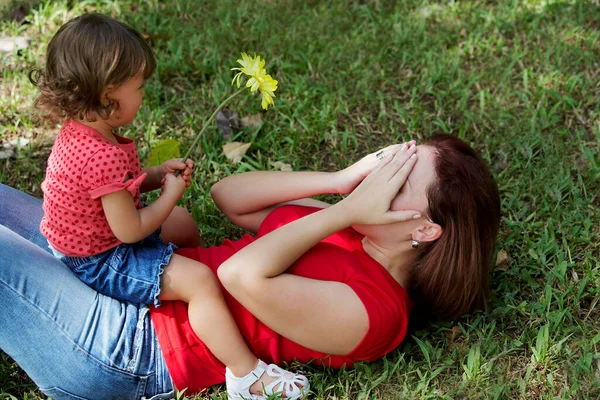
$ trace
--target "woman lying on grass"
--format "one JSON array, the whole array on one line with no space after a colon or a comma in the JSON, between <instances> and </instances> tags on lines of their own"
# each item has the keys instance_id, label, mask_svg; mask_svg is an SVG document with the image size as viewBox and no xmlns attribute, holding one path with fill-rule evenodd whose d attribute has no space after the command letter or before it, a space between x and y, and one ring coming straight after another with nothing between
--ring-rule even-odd
<instances>
[{"instance_id":1,"label":"woman lying on grass","mask_svg":"<svg viewBox=\"0 0 600 400\"><path fill-rule=\"evenodd\" d=\"M489 272L499 225L499 197L495 182L479 156L467 144L451 136L437 136L417 147L412 143L387 147L336 173L304 172L250 172L225 178L211 189L215 202L234 223L256 234L210 248L183 249L179 253L204 263L219 276L228 306L252 352L262 359L279 364L294 360L335 367L352 366L354 362L376 360L397 347L404 339L412 306L430 310L433 317L454 318L486 304ZM55 398L105 398L126 399L170 397L174 388L193 393L224 381L225 369L191 331L184 302L166 302L158 309L122 302L95 293L46 251L45 240L38 233L41 203L5 186L0 186L0 252L20 256L0 260L0 346L24 369L46 395ZM322 193L351 193L340 202L331 206L308 198ZM297 385L282 375L281 387Z\"/></svg>"}]
</instances>

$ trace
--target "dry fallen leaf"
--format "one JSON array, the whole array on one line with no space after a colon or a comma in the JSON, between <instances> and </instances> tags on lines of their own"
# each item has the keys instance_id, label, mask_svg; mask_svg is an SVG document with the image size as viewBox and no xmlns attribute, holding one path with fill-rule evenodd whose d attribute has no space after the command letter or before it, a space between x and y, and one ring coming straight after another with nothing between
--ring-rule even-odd
<instances>
[{"instance_id":1,"label":"dry fallen leaf","mask_svg":"<svg viewBox=\"0 0 600 400\"><path fill-rule=\"evenodd\" d=\"M142 33L142 37L147 41L153 43L158 40L165 40L169 39L169 35L160 33Z\"/></svg>"},{"instance_id":2,"label":"dry fallen leaf","mask_svg":"<svg viewBox=\"0 0 600 400\"><path fill-rule=\"evenodd\" d=\"M20 137L18 138L13 140L9 142L2 144L5 149L17 148L21 148L26 146L29 144L30 140L25 138Z\"/></svg>"},{"instance_id":3,"label":"dry fallen leaf","mask_svg":"<svg viewBox=\"0 0 600 400\"><path fill-rule=\"evenodd\" d=\"M241 123L243 127L252 127L256 128L262 125L262 118L261 114L256 114L252 115L249 115L241 119Z\"/></svg>"},{"instance_id":4,"label":"dry fallen leaf","mask_svg":"<svg viewBox=\"0 0 600 400\"><path fill-rule=\"evenodd\" d=\"M580 281L579 280L579 277L577 273L573 268L571 271L572 279L576 282Z\"/></svg>"},{"instance_id":5,"label":"dry fallen leaf","mask_svg":"<svg viewBox=\"0 0 600 400\"><path fill-rule=\"evenodd\" d=\"M454 326L451 330L451 337L450 339L452 344L458 337L462 336L462 331L459 326Z\"/></svg>"},{"instance_id":6,"label":"dry fallen leaf","mask_svg":"<svg viewBox=\"0 0 600 400\"><path fill-rule=\"evenodd\" d=\"M10 149L6 149L8 150L4 150L0 151L0 160L5 159L11 158L15 157L15 152Z\"/></svg>"},{"instance_id":7,"label":"dry fallen leaf","mask_svg":"<svg viewBox=\"0 0 600 400\"><path fill-rule=\"evenodd\" d=\"M228 159L232 161L233 164L236 164L241 161L242 156L246 153L248 149L251 145L251 143L234 142L228 143L222 146L225 155Z\"/></svg>"},{"instance_id":8,"label":"dry fallen leaf","mask_svg":"<svg viewBox=\"0 0 600 400\"><path fill-rule=\"evenodd\" d=\"M19 50L26 49L30 44L32 40L30 36L17 36L13 37L0 37L0 51L8 53L12 53L14 49Z\"/></svg>"},{"instance_id":9,"label":"dry fallen leaf","mask_svg":"<svg viewBox=\"0 0 600 400\"><path fill-rule=\"evenodd\" d=\"M271 165L275 168L279 169L281 171L293 171L293 169L291 165L283 162L277 161L275 162L271 162Z\"/></svg>"},{"instance_id":10,"label":"dry fallen leaf","mask_svg":"<svg viewBox=\"0 0 600 400\"><path fill-rule=\"evenodd\" d=\"M497 255L497 257L495 269L501 271L506 271L508 268L508 256L506 251L504 250L500 250Z\"/></svg>"}]
</instances>

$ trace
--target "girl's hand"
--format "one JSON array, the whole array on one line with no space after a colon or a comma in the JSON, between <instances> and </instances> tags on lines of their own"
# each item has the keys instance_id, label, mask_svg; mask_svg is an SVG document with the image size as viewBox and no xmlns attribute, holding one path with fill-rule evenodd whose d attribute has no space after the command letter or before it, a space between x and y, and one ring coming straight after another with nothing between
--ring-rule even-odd
<instances>
[{"instance_id":1,"label":"girl's hand","mask_svg":"<svg viewBox=\"0 0 600 400\"><path fill-rule=\"evenodd\" d=\"M378 164L354 190L350 195L337 204L343 206L353 225L358 224L385 224L419 218L421 214L417 211L410 210L390 211L390 204L404 184L417 159L415 144L408 147L400 148L396 154L384 154L384 158Z\"/></svg>"},{"instance_id":2,"label":"girl's hand","mask_svg":"<svg viewBox=\"0 0 600 400\"><path fill-rule=\"evenodd\" d=\"M338 193L343 194L351 193L362 180L376 167L381 163L377 155L377 154L381 154L385 157L391 156L397 153L402 146L406 146L415 145L415 140L405 143L392 145L373 153L369 154L350 166L334 173L334 177Z\"/></svg>"},{"instance_id":3,"label":"girl's hand","mask_svg":"<svg viewBox=\"0 0 600 400\"><path fill-rule=\"evenodd\" d=\"M176 176L172 173L167 173L164 177L162 181L162 191L161 195L175 196L180 199L189 183L184 180L182 174Z\"/></svg>"},{"instance_id":4,"label":"girl's hand","mask_svg":"<svg viewBox=\"0 0 600 400\"><path fill-rule=\"evenodd\" d=\"M162 180L168 174L173 174L177 171L183 171L178 175L182 177L188 188L191 184L192 174L194 163L191 159L187 159L185 163L179 158L176 158L165 161L161 166L161 172Z\"/></svg>"}]
</instances>

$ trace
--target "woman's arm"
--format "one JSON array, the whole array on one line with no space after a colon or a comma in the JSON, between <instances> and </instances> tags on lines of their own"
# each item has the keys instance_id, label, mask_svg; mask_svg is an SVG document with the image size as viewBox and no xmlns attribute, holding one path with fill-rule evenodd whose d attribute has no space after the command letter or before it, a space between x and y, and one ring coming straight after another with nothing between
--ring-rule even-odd
<instances>
[{"instance_id":1,"label":"woman's arm","mask_svg":"<svg viewBox=\"0 0 600 400\"><path fill-rule=\"evenodd\" d=\"M368 329L368 316L360 300L350 287L340 282L325 282L284 273L286 269L307 251L329 235L354 224L379 224L396 222L413 218L418 214L414 211L389 212L389 205L406 179L416 159L414 146L400 153L387 164L383 162L346 198L339 203L290 223L258 239L235 254L219 267L218 274L223 285L239 302L264 323L285 337L311 349L332 354L346 354L356 347Z\"/></svg>"},{"instance_id":2,"label":"woman's arm","mask_svg":"<svg viewBox=\"0 0 600 400\"><path fill-rule=\"evenodd\" d=\"M241 227L252 232L256 232L267 215L276 207L285 204L293 204L327 208L330 204L309 198L321 194L348 194L379 164L378 153L391 155L398 151L402 145L398 144L384 148L378 152L371 153L352 165L340 171L331 173L321 172L294 172L260 171L250 172L229 176L218 182L211 189L211 194L217 206L232 222ZM415 143L411 141L404 145L410 145Z\"/></svg>"},{"instance_id":3,"label":"woman's arm","mask_svg":"<svg viewBox=\"0 0 600 400\"><path fill-rule=\"evenodd\" d=\"M293 202L293 204L308 205L324 208L329 204L312 199L305 199L320 194L339 193L336 184L335 174L320 172L290 172L268 171L253 171L226 177L212 186L211 194L218 208L235 224L251 232L257 232L264 219L275 207L284 203Z\"/></svg>"},{"instance_id":4,"label":"woman's arm","mask_svg":"<svg viewBox=\"0 0 600 400\"><path fill-rule=\"evenodd\" d=\"M219 267L218 275L222 284L239 302L261 321L283 336L308 348L330 354L342 355L350 352L358 345L368 330L368 316L362 302L349 286L339 282L320 281L283 273L294 261L322 239L348 226L348 220L337 204L286 225L254 242L233 256Z\"/></svg>"}]
</instances>

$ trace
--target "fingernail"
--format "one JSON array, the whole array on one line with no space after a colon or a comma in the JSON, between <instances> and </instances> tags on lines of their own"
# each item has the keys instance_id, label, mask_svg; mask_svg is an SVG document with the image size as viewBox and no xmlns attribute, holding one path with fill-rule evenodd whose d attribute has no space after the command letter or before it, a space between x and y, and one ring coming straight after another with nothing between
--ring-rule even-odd
<instances>
[{"instance_id":1,"label":"fingernail","mask_svg":"<svg viewBox=\"0 0 600 400\"><path fill-rule=\"evenodd\" d=\"M416 158L416 154L412 154L410 158L412 159Z\"/></svg>"},{"instance_id":2,"label":"fingernail","mask_svg":"<svg viewBox=\"0 0 600 400\"><path fill-rule=\"evenodd\" d=\"M417 219L421 217L421 215L419 214L417 214L413 216L413 219Z\"/></svg>"},{"instance_id":3,"label":"fingernail","mask_svg":"<svg viewBox=\"0 0 600 400\"><path fill-rule=\"evenodd\" d=\"M407 148L406 144L403 144L400 149L400 152L405 152Z\"/></svg>"}]
</instances>

